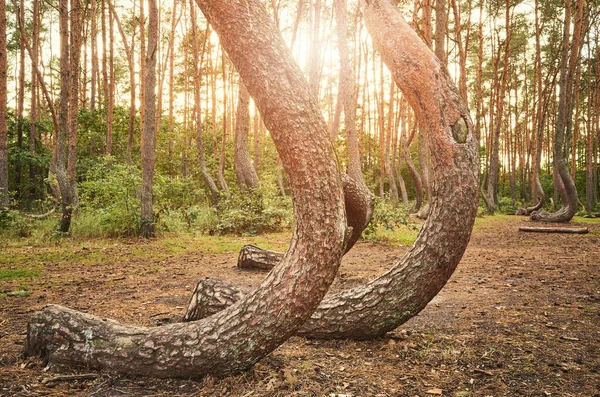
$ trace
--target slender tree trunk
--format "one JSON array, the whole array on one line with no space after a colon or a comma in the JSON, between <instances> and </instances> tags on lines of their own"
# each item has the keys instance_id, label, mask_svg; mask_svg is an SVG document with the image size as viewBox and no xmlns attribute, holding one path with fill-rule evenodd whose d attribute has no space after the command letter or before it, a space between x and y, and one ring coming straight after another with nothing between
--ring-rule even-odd
<instances>
[{"instance_id":1,"label":"slender tree trunk","mask_svg":"<svg viewBox=\"0 0 600 397\"><path fill-rule=\"evenodd\" d=\"M505 97L509 71L510 42L512 37L510 15L510 1L506 0L505 9L505 16L506 36L504 46L503 68L500 87L499 86L498 97L494 121L494 131L492 137L490 162L488 176L488 198L486 202L488 205L487 210L490 215L495 213L497 201L497 193L499 178L499 157L500 135L504 110Z\"/></svg>"},{"instance_id":2,"label":"slender tree trunk","mask_svg":"<svg viewBox=\"0 0 600 397\"><path fill-rule=\"evenodd\" d=\"M6 0L0 0L0 209L7 207L10 202L8 194L8 141L7 143L8 127L7 100L8 100L7 89L7 47L6 24L7 20L6 15Z\"/></svg>"},{"instance_id":3,"label":"slender tree trunk","mask_svg":"<svg viewBox=\"0 0 600 397\"><path fill-rule=\"evenodd\" d=\"M204 35L204 43L201 50L199 43L199 33L196 22L196 5L194 0L190 0L190 11L193 45L194 84L194 102L196 133L197 154L201 172L206 183L208 185L213 203L216 206L219 200L219 191L213 179L207 169L204 156L203 139L203 126L201 106L201 100L202 66L203 60L210 34L210 29L208 23Z\"/></svg>"},{"instance_id":4,"label":"slender tree trunk","mask_svg":"<svg viewBox=\"0 0 600 397\"><path fill-rule=\"evenodd\" d=\"M398 203L398 191L394 174L394 170L392 166L391 155L392 149L391 147L392 135L397 134L397 132L394 127L394 116L393 118L394 110L395 88L395 84L392 80L390 88L390 97L388 111L387 130L385 146L385 164L386 174L389 184L390 200L395 207Z\"/></svg>"},{"instance_id":5,"label":"slender tree trunk","mask_svg":"<svg viewBox=\"0 0 600 397\"><path fill-rule=\"evenodd\" d=\"M312 94L318 99L320 82L321 58L321 47L323 44L321 41L321 0L311 0L308 4L312 3L312 24L309 53L310 53L308 64L308 79Z\"/></svg>"},{"instance_id":6,"label":"slender tree trunk","mask_svg":"<svg viewBox=\"0 0 600 397\"><path fill-rule=\"evenodd\" d=\"M234 151L235 161L235 168L238 187L243 190L252 190L258 187L258 177L251 160L248 143L249 125L250 120L249 113L249 106L250 96L243 82L240 79L239 86L237 112L235 131L235 147Z\"/></svg>"},{"instance_id":7,"label":"slender tree trunk","mask_svg":"<svg viewBox=\"0 0 600 397\"><path fill-rule=\"evenodd\" d=\"M38 59L40 12L39 0L33 0L32 42L32 55L31 60L32 64L31 77L31 90L30 113L29 147L29 151L32 156L36 154L37 116L38 86L36 66L38 63ZM36 196L38 183L36 174L37 170L34 164L32 162L29 167L30 191L30 208Z\"/></svg>"},{"instance_id":8,"label":"slender tree trunk","mask_svg":"<svg viewBox=\"0 0 600 397\"><path fill-rule=\"evenodd\" d=\"M156 94L155 90L157 45L158 35L158 13L156 0L149 0L149 10L148 37L145 72L146 71L144 91L144 115L145 119L142 134L142 179L141 202L141 222L140 234L144 237L152 237L154 234L153 189L153 185L155 154L155 131L156 127L155 108L155 102Z\"/></svg>"},{"instance_id":9,"label":"slender tree trunk","mask_svg":"<svg viewBox=\"0 0 600 397\"><path fill-rule=\"evenodd\" d=\"M71 39L70 50L70 70L71 74L69 106L69 128L68 151L68 171L69 181L71 188L71 195L74 209L78 208L78 197L76 187L77 181L76 177L77 145L77 133L79 108L80 62L83 26L82 22L84 16L81 0L71 0L70 21L70 35Z\"/></svg>"},{"instance_id":10,"label":"slender tree trunk","mask_svg":"<svg viewBox=\"0 0 600 397\"><path fill-rule=\"evenodd\" d=\"M129 73L130 95L129 113L128 136L126 151L126 159L129 164L133 163L131 158L134 135L135 127L136 99L135 80L135 61L134 54L128 43L126 35L124 31L117 13L113 5L110 0L106 0L112 16L111 22L114 18L114 20L122 40L125 51L128 64ZM111 76L111 98L114 103L114 84L112 81L115 76ZM132 36L132 44L134 44L134 39Z\"/></svg>"},{"instance_id":11,"label":"slender tree trunk","mask_svg":"<svg viewBox=\"0 0 600 397\"><path fill-rule=\"evenodd\" d=\"M140 53L139 57L140 73L140 96L139 100L140 106L140 128L141 134L140 141L140 145L143 149L145 136L144 134L145 126L144 126L146 118L145 114L146 108L145 94L147 90L146 76L147 74L146 68L147 50L146 25L145 6L146 0L140 0L140 15L139 19L140 33Z\"/></svg>"},{"instance_id":12,"label":"slender tree trunk","mask_svg":"<svg viewBox=\"0 0 600 397\"><path fill-rule=\"evenodd\" d=\"M436 0L435 15L436 13L435 40L435 53L445 67L447 67L447 56L445 46L446 35L447 29L447 19L446 0Z\"/></svg>"},{"instance_id":13,"label":"slender tree trunk","mask_svg":"<svg viewBox=\"0 0 600 397\"><path fill-rule=\"evenodd\" d=\"M226 192L228 191L228 186L224 176L226 160L225 152L227 140L227 134L229 126L228 119L228 96L227 83L228 79L225 55L225 50L221 47L221 61L223 81L223 89L222 93L223 105L222 126L221 143L219 153L219 167L217 173L217 180L221 191Z\"/></svg>"},{"instance_id":14,"label":"slender tree trunk","mask_svg":"<svg viewBox=\"0 0 600 397\"><path fill-rule=\"evenodd\" d=\"M60 192L61 212L60 231L67 234L70 228L73 205L72 189L70 183L67 170L67 150L69 130L69 110L70 88L71 79L69 41L69 13L68 0L60 0L59 5L60 56L60 94L59 121L56 143L56 176Z\"/></svg>"},{"instance_id":15,"label":"slender tree trunk","mask_svg":"<svg viewBox=\"0 0 600 397\"><path fill-rule=\"evenodd\" d=\"M97 0L91 0L91 13L90 17L91 21L91 65L90 98L90 110L94 113L96 106L96 100L97 79L99 68L98 62L97 43L97 36L98 32L97 25Z\"/></svg>"},{"instance_id":16,"label":"slender tree trunk","mask_svg":"<svg viewBox=\"0 0 600 397\"><path fill-rule=\"evenodd\" d=\"M113 154L113 134L115 91L115 85L114 78L115 80L114 59L114 18L111 17L111 12L107 9L103 12L108 13L108 37L109 35L108 44L108 69L107 73L108 77L108 95L106 100L107 106L107 147L106 154L111 155ZM109 0L103 0L108 4Z\"/></svg>"},{"instance_id":17,"label":"slender tree trunk","mask_svg":"<svg viewBox=\"0 0 600 397\"><path fill-rule=\"evenodd\" d=\"M30 354L45 354L50 364L75 365L139 375L189 378L209 374L224 376L247 369L287 340L308 318L322 299L334 278L340 262L346 236L344 209L340 178L325 122L303 76L260 1L250 0L246 2L199 0L199 4L211 24L220 35L223 44L257 104L289 174L295 201L296 227L291 246L283 262L268 275L258 289L237 304L203 321L149 328L123 325L56 306L49 306L33 316L29 324L26 351Z\"/></svg>"},{"instance_id":18,"label":"slender tree trunk","mask_svg":"<svg viewBox=\"0 0 600 397\"><path fill-rule=\"evenodd\" d=\"M342 99L344 112L344 121L346 132L348 151L348 175L359 184L366 187L362 171L359 143L356 128L356 98L354 74L351 58L349 54L348 43L347 20L347 0L335 0L335 9L338 44L340 60L340 95Z\"/></svg>"}]
</instances>

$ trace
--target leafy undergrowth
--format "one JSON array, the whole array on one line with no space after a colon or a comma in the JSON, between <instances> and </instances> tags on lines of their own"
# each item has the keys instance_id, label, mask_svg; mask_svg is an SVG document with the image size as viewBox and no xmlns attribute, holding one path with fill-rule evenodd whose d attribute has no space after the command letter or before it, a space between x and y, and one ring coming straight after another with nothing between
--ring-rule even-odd
<instances>
[{"instance_id":1,"label":"leafy undergrowth","mask_svg":"<svg viewBox=\"0 0 600 397\"><path fill-rule=\"evenodd\" d=\"M47 381L58 374L44 372L42 363L21 357L28 315L50 302L131 323L149 326L180 319L196 281L203 277L216 276L249 286L257 285L265 274L235 269L238 248L246 242L283 250L290 236L283 234L241 239L209 236L165 236L148 242L137 240L71 240L32 246L26 241L2 244L0 294L0 395L12 396L71 395L86 396L149 395L172 396L430 396L437 395L461 397L486 396L600 396L600 282L599 223L586 223L590 235L557 235L518 233L518 226L531 223L524 218L503 216L480 219L464 258L448 284L421 314L379 340L367 341L317 341L294 337L245 374L221 379L211 377L195 380L159 380L98 373L95 379L72 381ZM345 257L333 289L351 288L379 275L408 249L404 247L362 241ZM28 294L7 295L26 286Z\"/></svg>"}]
</instances>

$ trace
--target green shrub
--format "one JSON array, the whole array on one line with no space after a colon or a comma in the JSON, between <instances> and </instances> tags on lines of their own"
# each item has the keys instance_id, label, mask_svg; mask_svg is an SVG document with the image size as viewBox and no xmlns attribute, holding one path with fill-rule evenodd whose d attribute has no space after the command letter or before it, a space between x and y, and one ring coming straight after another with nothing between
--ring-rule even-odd
<instances>
[{"instance_id":1,"label":"green shrub","mask_svg":"<svg viewBox=\"0 0 600 397\"><path fill-rule=\"evenodd\" d=\"M126 164L112 164L112 157L105 157L102 161L91 167L88 171L84 180L79 185L80 211L73 223L72 230L73 234L92 236L98 235L105 236L122 236L137 235L141 220L139 199L135 195L141 184L141 175L138 169Z\"/></svg>"},{"instance_id":2,"label":"green shrub","mask_svg":"<svg viewBox=\"0 0 600 397\"><path fill-rule=\"evenodd\" d=\"M389 231L393 231L397 228L403 226L409 226L407 210L399 206L394 206L387 200L383 200L379 197L375 197L375 205L371 221L362 234L363 238L371 241L376 239L376 234L379 228Z\"/></svg>"},{"instance_id":3,"label":"green shrub","mask_svg":"<svg viewBox=\"0 0 600 397\"><path fill-rule=\"evenodd\" d=\"M273 190L264 187L248 193L234 190L227 196L221 198L217 207L216 214L218 221L214 229L208 231L220 234L255 235L261 233L278 231L285 227L289 227L292 217L292 207L290 199L273 195Z\"/></svg>"}]
</instances>

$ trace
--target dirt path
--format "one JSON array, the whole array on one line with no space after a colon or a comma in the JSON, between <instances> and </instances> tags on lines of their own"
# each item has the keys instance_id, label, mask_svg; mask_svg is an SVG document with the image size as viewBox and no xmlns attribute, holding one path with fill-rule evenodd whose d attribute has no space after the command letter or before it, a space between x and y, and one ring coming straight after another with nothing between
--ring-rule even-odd
<instances>
[{"instance_id":1,"label":"dirt path","mask_svg":"<svg viewBox=\"0 0 600 397\"><path fill-rule=\"evenodd\" d=\"M43 383L57 374L46 373L39 362L23 360L21 354L28 314L48 303L55 303L136 324L153 325L176 319L182 315L195 282L202 277L221 277L250 286L258 284L265 274L239 271L235 268L235 252L210 254L204 249L186 249L179 253L158 241L142 244L136 241L75 243L72 249L58 254L53 246L3 248L0 270L13 269L24 263L41 270L38 275L0 282L0 346L0 395L13 396L69 395L98 396L162 395L173 396L426 396L441 392L445 396L600 396L600 224L586 224L592 233L585 235L557 235L518 233L518 226L527 222L520 218L479 222L466 254L449 283L422 313L382 339L366 342L342 341L312 341L294 337L246 374L220 380L208 377L198 381L138 379L105 374L95 379ZM408 248L362 242L344 260L334 288L347 288L368 280L389 267L393 259ZM10 292L28 289L30 296L5 296ZM273 237L280 245L286 239L279 235Z\"/></svg>"}]
</instances>

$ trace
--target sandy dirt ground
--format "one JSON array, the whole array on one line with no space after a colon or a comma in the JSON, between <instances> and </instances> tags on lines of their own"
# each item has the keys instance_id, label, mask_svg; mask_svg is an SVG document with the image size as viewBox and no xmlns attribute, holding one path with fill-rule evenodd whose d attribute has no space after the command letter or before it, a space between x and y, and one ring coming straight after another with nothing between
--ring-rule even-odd
<instances>
[{"instance_id":1,"label":"sandy dirt ground","mask_svg":"<svg viewBox=\"0 0 600 397\"><path fill-rule=\"evenodd\" d=\"M0 380L0 396L355 396L590 396L600 396L600 223L571 225L589 227L591 233L584 235L521 233L518 226L532 223L518 217L480 222L476 226L469 247L455 273L440 294L417 316L382 338L370 341L320 341L294 337L246 373L223 379L209 377L193 380L161 380L94 373L92 379L51 381L57 374L46 371L40 360L24 358L22 354L28 316L49 302L138 325L156 325L180 320L196 281L204 277L220 277L247 286L257 285L265 273L236 269L236 252L209 253L206 248L174 250L158 241L121 240L113 242L74 242L68 253L57 255L52 245L3 247L3 258L15 259L0 265L4 269L34 263L41 270L38 276L0 282ZM361 242L345 257L333 289L348 288L372 279L389 267L409 247L395 247L379 243ZM9 295L22 288L26 282L27 296Z\"/></svg>"}]
</instances>

